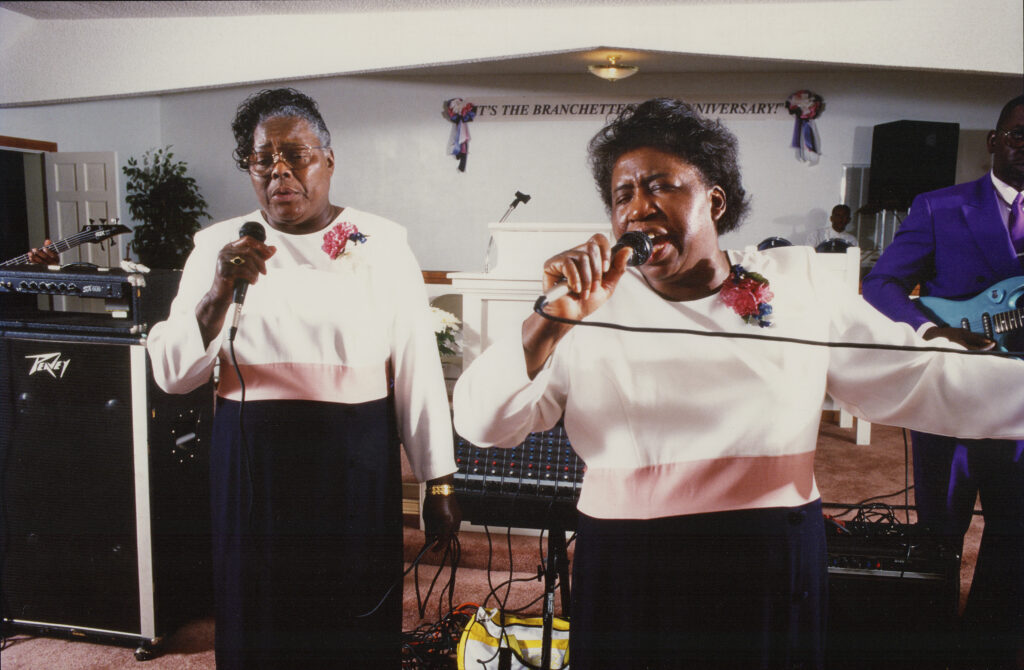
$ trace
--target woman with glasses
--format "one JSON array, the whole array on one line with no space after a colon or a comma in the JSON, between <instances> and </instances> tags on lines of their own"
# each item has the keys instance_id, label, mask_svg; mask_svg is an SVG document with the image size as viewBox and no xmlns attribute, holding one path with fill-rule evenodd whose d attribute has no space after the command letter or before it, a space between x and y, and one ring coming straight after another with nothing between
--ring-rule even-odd
<instances>
[{"instance_id":1,"label":"woman with glasses","mask_svg":"<svg viewBox=\"0 0 1024 670\"><path fill-rule=\"evenodd\" d=\"M147 342L156 381L166 392L184 393L206 382L220 362L211 461L217 668L399 668L403 565L399 442L404 448L416 477L429 483L423 512L429 540L443 546L457 529L460 515L450 486L454 465L449 407L421 271L407 243L405 229L376 215L330 202L330 182L336 161L329 132L314 100L293 89L262 90L241 103L233 123L236 165L249 176L259 209L199 231L168 319L153 328Z\"/></svg>"},{"instance_id":2,"label":"woman with glasses","mask_svg":"<svg viewBox=\"0 0 1024 670\"><path fill-rule=\"evenodd\" d=\"M984 306L993 314L1005 313L1017 327L1004 331L1004 347L1016 351L1024 350L1024 194L1024 96L1017 96L1003 107L994 130L987 134L987 148L992 157L991 171L977 180L918 195L896 234L862 284L865 299L890 318L910 324L927 338L945 337L973 349L993 347L994 342L979 333L981 316L965 307L960 315L975 316L973 332L959 327L959 322L941 323L909 294L920 285L920 295L962 301L990 291L989 287L1010 280L1013 290L991 293L996 299ZM960 644L965 668L1024 668L1024 440L976 440L912 431L914 490L919 519L960 544L971 522L976 500L980 497L984 515L984 528L978 559L963 616L963 634ZM989 398L993 408L1007 413L1020 410L996 394Z\"/></svg>"}]
</instances>

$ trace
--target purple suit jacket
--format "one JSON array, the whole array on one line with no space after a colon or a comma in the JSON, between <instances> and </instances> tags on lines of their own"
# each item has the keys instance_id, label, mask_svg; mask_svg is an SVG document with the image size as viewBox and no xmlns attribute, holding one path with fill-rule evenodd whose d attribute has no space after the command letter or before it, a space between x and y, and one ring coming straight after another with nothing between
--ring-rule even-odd
<instances>
[{"instance_id":1,"label":"purple suit jacket","mask_svg":"<svg viewBox=\"0 0 1024 670\"><path fill-rule=\"evenodd\" d=\"M920 294L952 299L962 299L972 297L997 282L1007 278L1024 275L1024 268L1013 250L1008 231L1000 215L998 196L987 173L981 179L918 195L913 201L910 212L862 285L863 297L877 309L894 320L911 324L915 329L929 320L908 296L916 285L920 285Z\"/></svg>"}]
</instances>

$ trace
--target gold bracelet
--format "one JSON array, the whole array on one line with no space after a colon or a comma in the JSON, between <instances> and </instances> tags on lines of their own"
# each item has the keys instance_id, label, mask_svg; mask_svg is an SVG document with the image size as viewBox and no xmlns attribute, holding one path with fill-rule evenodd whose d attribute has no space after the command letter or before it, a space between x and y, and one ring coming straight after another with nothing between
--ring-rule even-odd
<instances>
[{"instance_id":1,"label":"gold bracelet","mask_svg":"<svg viewBox=\"0 0 1024 670\"><path fill-rule=\"evenodd\" d=\"M449 484L441 484L439 485L432 485L429 489L429 495L436 496L450 496L454 494L454 487Z\"/></svg>"}]
</instances>

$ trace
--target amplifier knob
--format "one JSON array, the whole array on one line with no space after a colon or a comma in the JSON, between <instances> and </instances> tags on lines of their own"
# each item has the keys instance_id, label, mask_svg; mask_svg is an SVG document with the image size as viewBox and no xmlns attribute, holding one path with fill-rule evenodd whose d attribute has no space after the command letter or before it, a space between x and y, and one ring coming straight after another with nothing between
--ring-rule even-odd
<instances>
[{"instance_id":1,"label":"amplifier knob","mask_svg":"<svg viewBox=\"0 0 1024 670\"><path fill-rule=\"evenodd\" d=\"M25 291L29 288L29 284L25 281L21 281L18 286L18 290L21 291Z\"/></svg>"},{"instance_id":2,"label":"amplifier knob","mask_svg":"<svg viewBox=\"0 0 1024 670\"><path fill-rule=\"evenodd\" d=\"M57 284L57 288L58 292L63 293L67 292L67 286L64 282Z\"/></svg>"},{"instance_id":3,"label":"amplifier knob","mask_svg":"<svg viewBox=\"0 0 1024 670\"><path fill-rule=\"evenodd\" d=\"M76 284L72 282L67 285L67 291L70 293L75 293L79 290Z\"/></svg>"}]
</instances>

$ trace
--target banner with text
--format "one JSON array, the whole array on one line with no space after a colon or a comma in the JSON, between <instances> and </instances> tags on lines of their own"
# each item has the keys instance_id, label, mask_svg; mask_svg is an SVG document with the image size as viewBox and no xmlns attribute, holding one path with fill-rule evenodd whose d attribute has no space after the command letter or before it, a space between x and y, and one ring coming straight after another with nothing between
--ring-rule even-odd
<instances>
[{"instance_id":1,"label":"banner with text","mask_svg":"<svg viewBox=\"0 0 1024 670\"><path fill-rule=\"evenodd\" d=\"M475 121L516 120L555 120L593 117L601 120L618 114L625 106L644 100L577 100L561 98L548 98L538 99L512 98L506 99L486 99L479 101L472 101L476 109ZM790 117L784 101L748 99L744 100L712 101L688 101L698 112L707 117L753 117L786 119Z\"/></svg>"}]
</instances>

